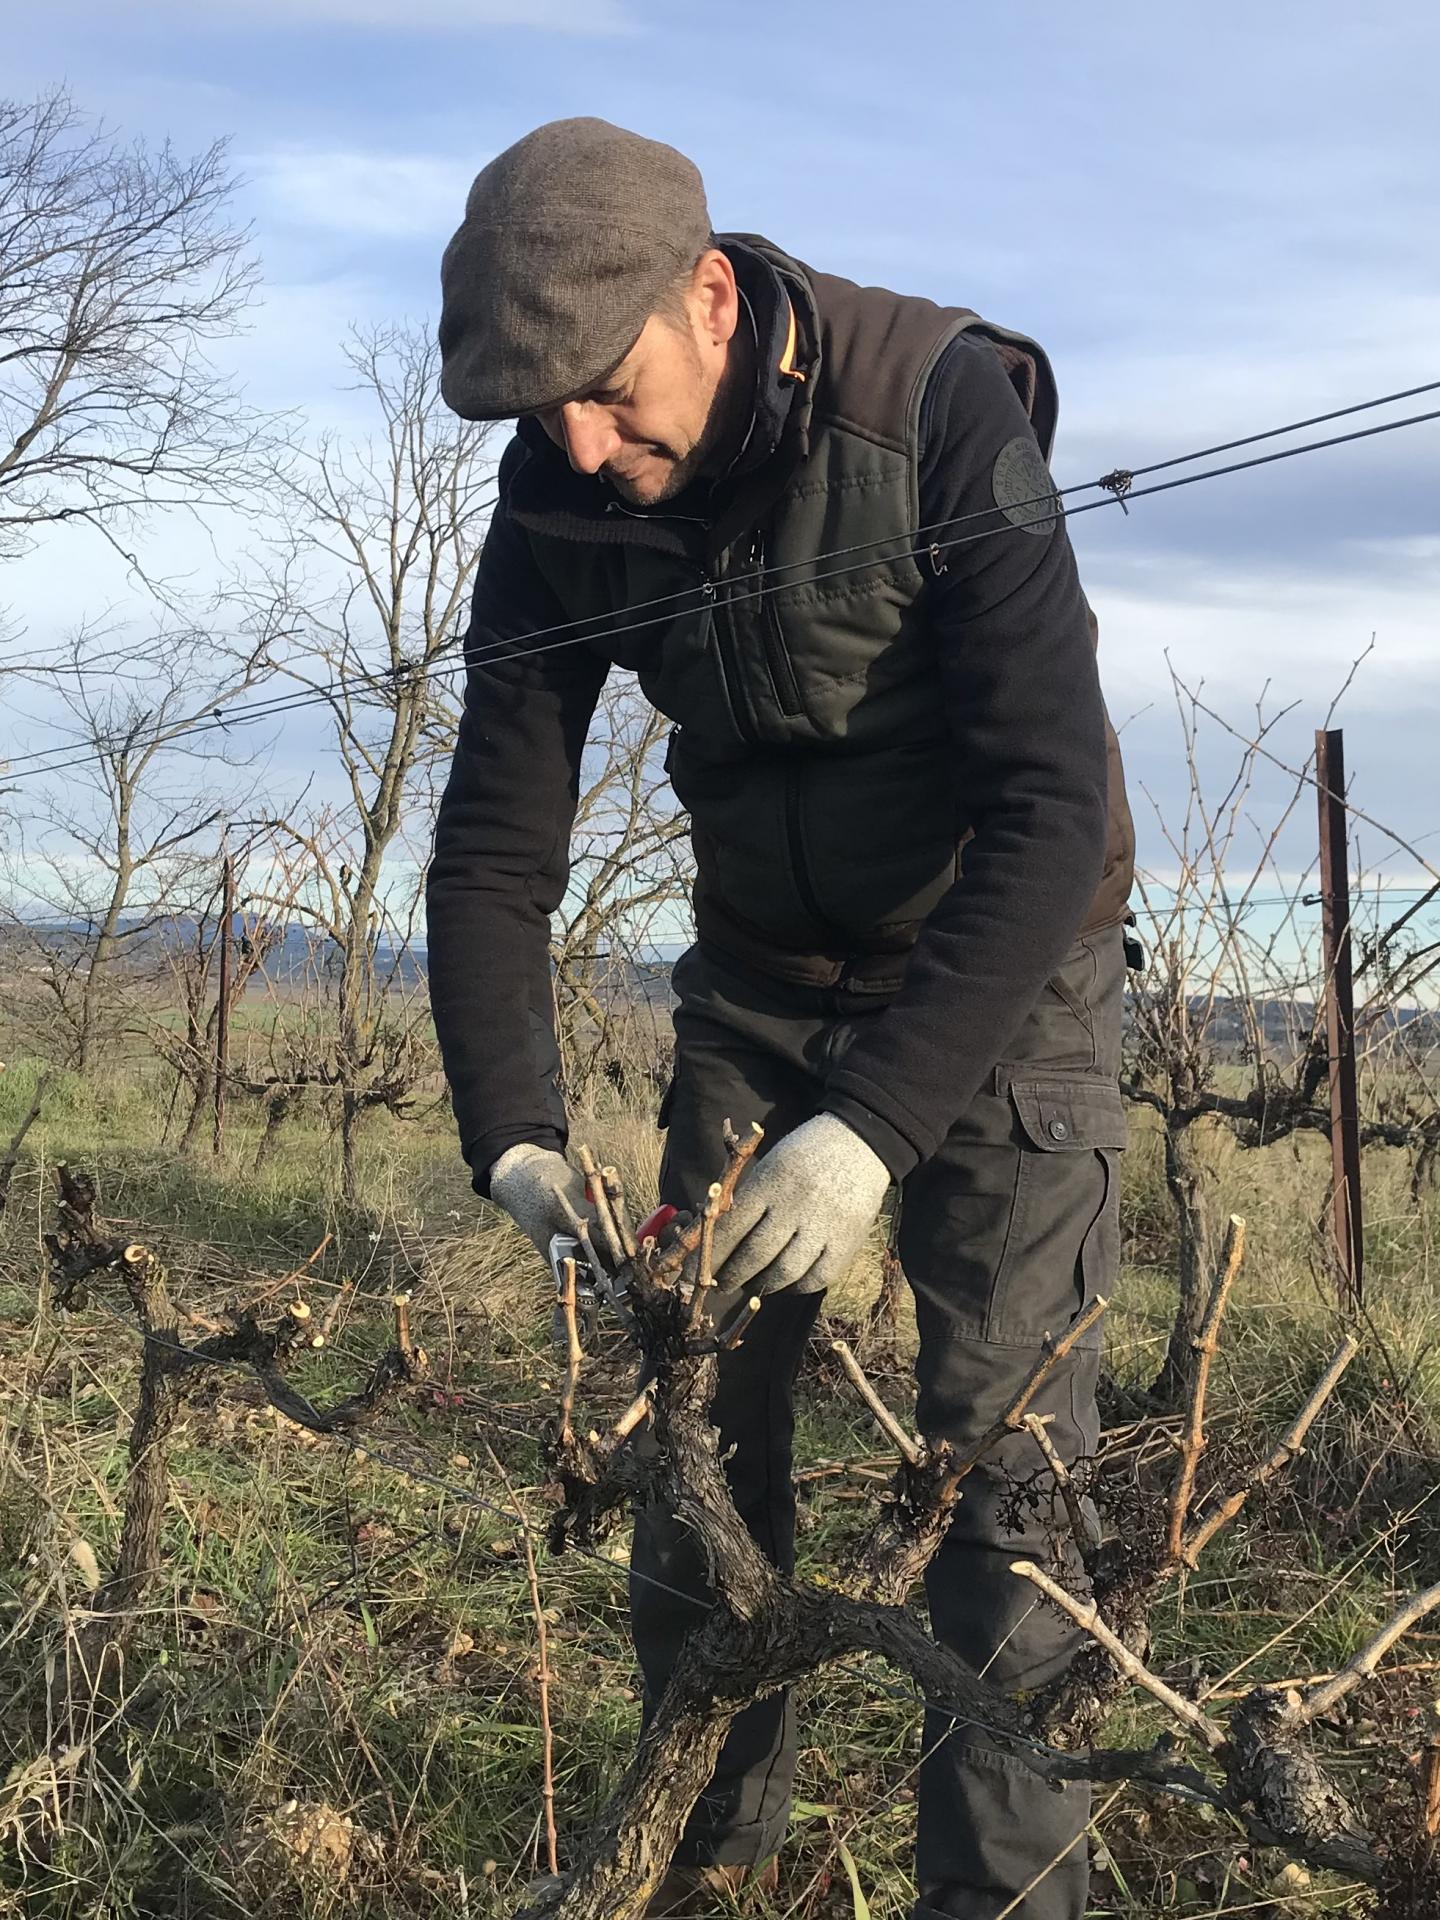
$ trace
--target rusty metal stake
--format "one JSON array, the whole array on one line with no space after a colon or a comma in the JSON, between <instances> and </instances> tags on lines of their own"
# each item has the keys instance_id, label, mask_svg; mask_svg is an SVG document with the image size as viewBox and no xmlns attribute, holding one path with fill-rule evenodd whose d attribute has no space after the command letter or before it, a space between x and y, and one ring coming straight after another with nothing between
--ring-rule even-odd
<instances>
[{"instance_id":1,"label":"rusty metal stake","mask_svg":"<svg viewBox=\"0 0 1440 1920\"><path fill-rule=\"evenodd\" d=\"M1331 1228L1338 1266L1340 1304L1351 1309L1363 1299L1363 1227L1358 1102L1355 1044L1347 818L1343 730L1316 731L1316 774L1318 795L1325 1001L1332 1160Z\"/></svg>"}]
</instances>

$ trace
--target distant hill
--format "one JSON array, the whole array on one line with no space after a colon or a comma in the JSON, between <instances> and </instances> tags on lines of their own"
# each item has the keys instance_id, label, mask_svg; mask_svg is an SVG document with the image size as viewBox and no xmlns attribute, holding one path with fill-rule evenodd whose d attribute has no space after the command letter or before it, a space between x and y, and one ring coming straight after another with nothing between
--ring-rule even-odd
<instances>
[{"instance_id":1,"label":"distant hill","mask_svg":"<svg viewBox=\"0 0 1440 1920\"><path fill-rule=\"evenodd\" d=\"M1263 1047L1271 1057L1287 1059L1313 1029L1316 1009L1312 1000L1267 996L1248 1003L1234 997L1218 999L1209 1013L1207 1037L1225 1059L1238 1062L1249 1051L1253 1021L1258 1024ZM307 981L335 979L340 964L340 948L301 923L291 923L267 955L253 982L254 991L275 987L297 989ZM23 928L0 928L0 975L44 971L39 945L58 958L83 954L87 932L82 923L56 921ZM175 916L148 926L127 923L123 964L133 972L154 976L166 970L168 954L193 943L198 926L194 918ZM674 954L662 954L647 963L618 958L605 985L614 998L653 1005L668 1003ZM1440 1052L1440 1010L1414 1007L1391 1010L1379 1023L1380 1034L1404 1034L1409 1045L1423 1056ZM402 948L382 939L377 956L380 969L399 990L410 991L425 984L427 955L422 937ZM1206 996L1194 995L1190 1003L1197 1020L1204 1014Z\"/></svg>"},{"instance_id":2,"label":"distant hill","mask_svg":"<svg viewBox=\"0 0 1440 1920\"><path fill-rule=\"evenodd\" d=\"M50 921L17 928L0 928L0 971L43 972L46 952L64 965L84 958L90 931L81 921ZM257 970L257 982L295 987L314 976L333 977L339 967L340 951L337 945L301 923L290 923ZM194 945L199 923L191 916L172 916L153 923L132 919L121 924L122 947L121 962L132 974L155 975L165 971L170 956ZM380 971L392 976L396 985L408 988L424 983L424 946L400 948L383 938L376 952Z\"/></svg>"}]
</instances>

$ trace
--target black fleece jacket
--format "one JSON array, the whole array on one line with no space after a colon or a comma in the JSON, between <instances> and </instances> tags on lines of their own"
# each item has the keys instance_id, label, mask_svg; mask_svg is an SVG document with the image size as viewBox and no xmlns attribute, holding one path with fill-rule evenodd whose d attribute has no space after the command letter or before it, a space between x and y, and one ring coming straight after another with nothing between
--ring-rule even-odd
<instances>
[{"instance_id":1,"label":"black fleece jacket","mask_svg":"<svg viewBox=\"0 0 1440 1920\"><path fill-rule=\"evenodd\" d=\"M900 1179L937 1146L994 1065L1078 931L1098 883L1105 850L1107 777L1104 718L1089 618L1063 519L974 539L958 526L925 593L954 741L956 777L974 830L959 879L923 927L898 996L866 1021L817 1102L852 1125ZM481 1192L499 1155L522 1140L563 1148L566 1119L555 1089L547 917L563 900L582 755L607 664L589 645L548 645L540 630L563 625L564 614L507 513L502 493L478 570L466 649L470 672L455 759L440 810L428 889L429 978L433 1011L465 1154ZM921 415L920 518L927 530L978 513L994 528L996 459L1030 424L998 354L983 337L967 331L949 346L928 379ZM756 427L742 457L748 467L778 439L789 389L762 350ZM737 258L762 346L780 332L780 287Z\"/></svg>"}]
</instances>

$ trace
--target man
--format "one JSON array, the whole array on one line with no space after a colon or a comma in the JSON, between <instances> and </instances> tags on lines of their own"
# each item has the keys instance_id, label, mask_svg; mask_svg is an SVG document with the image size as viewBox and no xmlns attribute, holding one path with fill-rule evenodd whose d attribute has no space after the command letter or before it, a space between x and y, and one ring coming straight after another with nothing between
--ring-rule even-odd
<instances>
[{"instance_id":1,"label":"man","mask_svg":"<svg viewBox=\"0 0 1440 1920\"><path fill-rule=\"evenodd\" d=\"M846 1272L894 1183L900 1194L899 1254L917 1302L920 1431L965 1446L1011 1398L1042 1345L1109 1283L1116 1257L1116 1164L1125 1135L1116 1082L1132 838L1118 756L1097 683L1093 626L1046 466L1057 406L1051 368L1037 344L968 313L817 273L756 236L712 236L701 177L683 156L595 119L542 126L480 173L444 262L441 342L445 399L467 419L518 418L475 587L465 714L440 816L429 886L430 983L437 1029L474 1181L542 1247L584 1191L569 1163L550 1012L546 917L562 901L582 753L601 682L618 664L672 720L668 772L693 824L697 942L675 968L677 1064L666 1102L662 1199L692 1205L719 1172L722 1121L761 1122L767 1139L716 1239L720 1287L764 1291L764 1312L723 1368L715 1409L740 1513L775 1563L793 1565L792 1381L824 1288ZM979 1730L932 1715L925 1729L917 1860L920 1915L1078 1920L1086 1901L1085 1790L1052 1790ZM1004 1467L1034 1468L1023 1448L972 1479L926 1585L936 1635L1000 1684L1030 1689L1064 1669L1074 1637L1007 1572L1015 1553L1043 1550L1042 1526L1015 1528ZM708 1912L776 1853L785 1832L796 1746L789 1703L772 1698L740 1716L654 1911ZM631 1614L650 1707L659 1695L705 1582L691 1538L663 1511L636 1515ZM1049 1379L1041 1407L1066 1458L1094 1449L1097 1351L1089 1345Z\"/></svg>"}]
</instances>

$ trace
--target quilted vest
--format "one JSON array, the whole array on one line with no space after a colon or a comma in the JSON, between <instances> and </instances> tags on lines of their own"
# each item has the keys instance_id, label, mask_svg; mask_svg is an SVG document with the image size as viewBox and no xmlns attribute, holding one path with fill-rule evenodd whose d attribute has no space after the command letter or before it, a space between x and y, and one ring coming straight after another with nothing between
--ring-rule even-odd
<instances>
[{"instance_id":1,"label":"quilted vest","mask_svg":"<svg viewBox=\"0 0 1440 1920\"><path fill-rule=\"evenodd\" d=\"M690 815L697 869L695 909L699 937L762 971L795 981L893 992L920 925L958 875L968 836L933 640L921 599L930 567L944 563L917 542L919 419L927 376L949 343L965 329L982 333L1012 372L1047 458L1055 428L1056 392L1048 361L1038 345L961 310L815 273L756 236L729 236L762 255L780 276L797 317L803 384L794 396L781 445L737 490L712 524L632 511L539 451L520 461L509 484L508 505L569 619L597 623L591 645L636 674L651 703L674 722L666 762L675 793ZM1117 744L1109 727L1110 827L1104 874L1085 931L1123 919L1132 876L1133 838Z\"/></svg>"}]
</instances>

